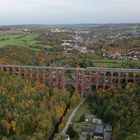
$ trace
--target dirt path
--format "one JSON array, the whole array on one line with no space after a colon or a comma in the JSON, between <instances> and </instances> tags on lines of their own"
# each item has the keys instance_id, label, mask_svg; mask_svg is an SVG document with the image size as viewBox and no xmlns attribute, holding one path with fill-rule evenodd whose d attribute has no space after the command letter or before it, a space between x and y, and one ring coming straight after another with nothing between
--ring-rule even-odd
<instances>
[{"instance_id":1,"label":"dirt path","mask_svg":"<svg viewBox=\"0 0 140 140\"><path fill-rule=\"evenodd\" d=\"M86 97L84 100L83 98L75 108L71 114L64 128L61 133L62 134L66 134L67 130L68 130L69 126L71 123L76 113L80 107L86 100Z\"/></svg>"}]
</instances>

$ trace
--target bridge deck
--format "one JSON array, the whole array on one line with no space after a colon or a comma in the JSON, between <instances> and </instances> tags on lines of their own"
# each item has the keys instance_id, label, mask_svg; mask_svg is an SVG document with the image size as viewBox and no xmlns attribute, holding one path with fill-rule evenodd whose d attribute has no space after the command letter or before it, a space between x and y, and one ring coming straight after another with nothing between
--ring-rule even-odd
<instances>
[{"instance_id":1,"label":"bridge deck","mask_svg":"<svg viewBox=\"0 0 140 140\"><path fill-rule=\"evenodd\" d=\"M75 68L61 67L54 67L40 66L28 66L14 65L0 65L0 67L4 67L15 68L20 68L35 69L45 69L54 70L52 69L61 70L73 70L88 71L86 70L95 71L108 71L123 72L135 72L139 73L140 71L140 69L130 69L116 68L102 68L94 67L80 68Z\"/></svg>"}]
</instances>

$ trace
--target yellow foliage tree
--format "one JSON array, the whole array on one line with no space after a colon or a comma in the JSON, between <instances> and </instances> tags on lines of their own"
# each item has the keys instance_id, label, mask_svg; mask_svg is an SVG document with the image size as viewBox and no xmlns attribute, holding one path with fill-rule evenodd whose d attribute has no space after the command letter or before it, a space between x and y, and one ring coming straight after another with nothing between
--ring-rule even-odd
<instances>
[{"instance_id":1,"label":"yellow foliage tree","mask_svg":"<svg viewBox=\"0 0 140 140\"><path fill-rule=\"evenodd\" d=\"M11 126L14 132L16 131L16 122L14 120L11 122Z\"/></svg>"}]
</instances>

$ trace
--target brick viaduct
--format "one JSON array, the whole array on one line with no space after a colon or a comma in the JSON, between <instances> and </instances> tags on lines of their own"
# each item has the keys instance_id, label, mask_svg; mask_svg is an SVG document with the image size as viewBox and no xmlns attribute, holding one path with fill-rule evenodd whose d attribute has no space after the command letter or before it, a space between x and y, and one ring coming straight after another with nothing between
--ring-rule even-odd
<instances>
[{"instance_id":1,"label":"brick viaduct","mask_svg":"<svg viewBox=\"0 0 140 140\"><path fill-rule=\"evenodd\" d=\"M53 87L57 87L59 89L63 90L69 86L73 88L73 90L78 91L76 92L84 93L92 91L99 89L106 89L112 86L120 86L124 88L129 82L136 82L140 80L140 69L129 69L109 68L96 68L92 67L86 68L72 68L56 67L52 67L26 66L6 65L0 65L0 70L3 71L7 72L11 74L15 74L31 80L36 80L40 82L45 83L51 90Z\"/></svg>"}]
</instances>

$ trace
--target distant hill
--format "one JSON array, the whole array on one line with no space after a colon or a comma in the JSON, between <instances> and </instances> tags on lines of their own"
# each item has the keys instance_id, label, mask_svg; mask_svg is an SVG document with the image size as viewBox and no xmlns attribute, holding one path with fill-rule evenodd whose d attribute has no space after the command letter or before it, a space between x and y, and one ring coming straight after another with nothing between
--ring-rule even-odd
<instances>
[{"instance_id":1,"label":"distant hill","mask_svg":"<svg viewBox=\"0 0 140 140\"><path fill-rule=\"evenodd\" d=\"M44 51L35 51L28 49L30 48L19 47L21 46L16 46L12 45L11 47L10 45L0 49L0 63L3 64L15 64L30 65L37 65L41 64L39 65L47 64L46 59L47 61L47 56Z\"/></svg>"}]
</instances>

